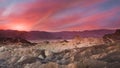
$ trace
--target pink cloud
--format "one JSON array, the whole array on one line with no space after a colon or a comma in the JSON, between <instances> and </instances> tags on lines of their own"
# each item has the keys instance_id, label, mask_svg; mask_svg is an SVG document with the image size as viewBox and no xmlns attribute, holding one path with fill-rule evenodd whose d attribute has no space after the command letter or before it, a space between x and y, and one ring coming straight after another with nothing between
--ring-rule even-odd
<instances>
[{"instance_id":1,"label":"pink cloud","mask_svg":"<svg viewBox=\"0 0 120 68\"><path fill-rule=\"evenodd\" d=\"M84 0L66 0L62 1L58 0L54 1L50 0L52 1L43 0L45 1L38 0L34 0L34 2L30 3L20 3L13 5L12 9L9 10L10 7L7 8L9 9L4 10L4 11L0 9L0 13L4 13L3 14L4 17L0 16L2 20L6 20L9 21L9 24L7 24L0 26L0 28L3 28L4 25L4 29L12 28L10 27L12 26L21 24L28 25L26 26L30 29L28 30L38 30L53 31L70 30L82 30L91 29L95 29L102 28L99 25L102 20L102 19L106 19L110 17L115 15L116 13L120 12L118 8L111 8L111 10L106 10L105 12L100 10L94 14L86 16L83 16L87 14L85 13L90 13L90 12L95 10L99 8L95 5L101 4L108 1L109 0L90 0L92 1ZM85 12L80 12L76 13L77 10L72 10L77 7L79 11L80 10L87 9ZM58 15L63 14L63 17L57 19L56 16L60 16ZM64 16L65 15L65 11L67 11L72 15L68 15ZM0 0L1 1L3 0ZM73 11L70 11L71 10ZM96 23L98 24L95 24Z\"/></svg>"}]
</instances>

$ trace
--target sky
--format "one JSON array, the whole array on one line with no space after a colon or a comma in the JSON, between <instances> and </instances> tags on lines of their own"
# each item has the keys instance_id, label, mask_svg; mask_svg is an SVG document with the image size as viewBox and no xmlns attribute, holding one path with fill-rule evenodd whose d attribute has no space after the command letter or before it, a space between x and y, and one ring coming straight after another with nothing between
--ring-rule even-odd
<instances>
[{"instance_id":1,"label":"sky","mask_svg":"<svg viewBox=\"0 0 120 68\"><path fill-rule=\"evenodd\" d=\"M120 0L0 0L0 29L9 30L7 29L13 30L35 31L52 31L50 32L59 31L81 31L88 30L107 29L119 29L120 27Z\"/></svg>"}]
</instances>

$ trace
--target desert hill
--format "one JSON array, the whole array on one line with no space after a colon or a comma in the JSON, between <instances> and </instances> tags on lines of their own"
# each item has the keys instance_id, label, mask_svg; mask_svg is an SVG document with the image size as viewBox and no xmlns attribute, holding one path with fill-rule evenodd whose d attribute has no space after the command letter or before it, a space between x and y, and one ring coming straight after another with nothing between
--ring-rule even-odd
<instances>
[{"instance_id":1,"label":"desert hill","mask_svg":"<svg viewBox=\"0 0 120 68\"><path fill-rule=\"evenodd\" d=\"M54 41L42 41L38 43L33 46L29 46L23 47L25 46L19 46L24 44L15 44L18 43L24 43L28 44L29 43L27 42L32 43L24 39L19 39L21 41L18 41L12 44L0 44L0 68L119 68L120 66L120 42L115 42L117 41L119 41L118 37L120 37L119 31L118 29L115 33L105 34L102 39L100 38L84 38L78 37L74 39L69 41L70 40ZM110 39L111 40L111 39L115 41L111 43L111 41L110 40L109 44L105 41ZM6 40L10 42L6 42L9 43L13 42L10 37L10 40ZM107 40L106 38L110 38L108 39ZM23 41L24 40L24 42L20 42ZM5 38L2 40L3 41ZM117 35L117 39L116 37Z\"/></svg>"},{"instance_id":2,"label":"desert hill","mask_svg":"<svg viewBox=\"0 0 120 68\"><path fill-rule=\"evenodd\" d=\"M52 32L38 31L29 31L31 32L23 31L9 30L0 30L0 37L19 37L24 38L30 40L35 40L48 39L46 40L51 39L71 39L75 37L77 35L81 36L82 37L101 37L105 35L106 34L112 33L116 31L114 30L98 30L84 31L70 31L56 32Z\"/></svg>"}]
</instances>

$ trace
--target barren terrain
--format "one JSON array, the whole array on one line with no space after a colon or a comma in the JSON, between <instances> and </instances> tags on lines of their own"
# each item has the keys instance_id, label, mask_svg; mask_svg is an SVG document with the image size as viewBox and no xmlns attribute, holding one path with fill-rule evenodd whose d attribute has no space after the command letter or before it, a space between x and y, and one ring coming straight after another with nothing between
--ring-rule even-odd
<instances>
[{"instance_id":1,"label":"barren terrain","mask_svg":"<svg viewBox=\"0 0 120 68\"><path fill-rule=\"evenodd\" d=\"M93 38L91 37L87 38L75 37L74 39L68 40L46 40L40 41L42 40L37 40L37 43L33 42L30 42L26 40L18 38L17 39L5 38L1 38L0 45L0 68L119 68L120 66L120 42L118 39L117 41L111 38L117 35L117 39L120 35L116 33L112 34L111 34L112 37L110 37L106 35L105 38ZM107 42L106 44L106 40L107 38Z\"/></svg>"}]
</instances>

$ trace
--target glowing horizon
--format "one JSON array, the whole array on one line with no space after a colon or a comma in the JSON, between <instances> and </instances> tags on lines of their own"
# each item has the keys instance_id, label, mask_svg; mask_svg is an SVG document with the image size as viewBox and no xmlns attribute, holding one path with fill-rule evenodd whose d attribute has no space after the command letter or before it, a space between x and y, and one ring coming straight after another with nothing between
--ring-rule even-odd
<instances>
[{"instance_id":1,"label":"glowing horizon","mask_svg":"<svg viewBox=\"0 0 120 68\"><path fill-rule=\"evenodd\" d=\"M0 0L0 29L5 29L3 30L9 29L13 30L26 31L32 31L36 30L41 31L79 31L88 30L107 29L120 29L120 0Z\"/></svg>"}]
</instances>

